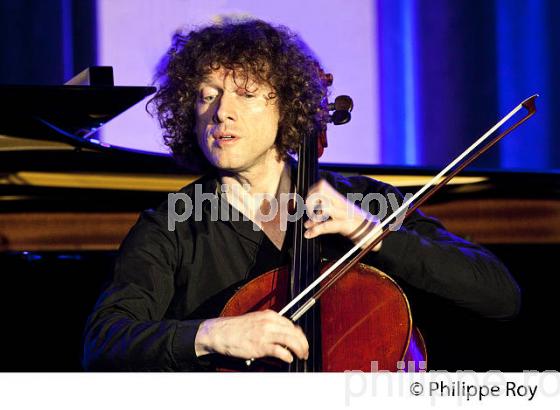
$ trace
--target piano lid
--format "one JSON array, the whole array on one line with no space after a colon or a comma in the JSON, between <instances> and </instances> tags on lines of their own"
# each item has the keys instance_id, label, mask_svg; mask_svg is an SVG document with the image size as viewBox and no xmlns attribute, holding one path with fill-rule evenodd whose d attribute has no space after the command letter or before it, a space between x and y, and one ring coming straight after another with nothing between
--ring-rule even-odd
<instances>
[{"instance_id":1,"label":"piano lid","mask_svg":"<svg viewBox=\"0 0 560 410\"><path fill-rule=\"evenodd\" d=\"M99 128L123 112L155 92L155 87L141 86L113 86L112 67L90 67L72 79L65 85L0 85L0 98L4 101L3 108L0 112L0 135L62 142L75 146L85 147L95 145L96 141L91 138Z\"/></svg>"}]
</instances>

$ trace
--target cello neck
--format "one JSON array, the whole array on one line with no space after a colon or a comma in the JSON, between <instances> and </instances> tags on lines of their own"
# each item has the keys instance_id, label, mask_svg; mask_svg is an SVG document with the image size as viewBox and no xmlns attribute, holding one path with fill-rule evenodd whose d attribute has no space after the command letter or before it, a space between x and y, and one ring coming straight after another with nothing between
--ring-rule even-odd
<instances>
[{"instance_id":1,"label":"cello neck","mask_svg":"<svg viewBox=\"0 0 560 410\"><path fill-rule=\"evenodd\" d=\"M292 298L304 289L318 276L320 269L320 248L318 238L306 239L303 235L305 231L304 224L307 219L307 215L304 204L296 202L297 207L302 206L304 211L302 217L296 220L293 235L293 252L290 276L290 293ZM297 322L306 335L309 342L310 349L308 360L304 361L295 358L290 367L290 371L321 371L321 333L319 304ZM303 140L299 147L296 192L300 198L305 199L311 186L318 180L318 137L316 133ZM303 211L298 209L299 215Z\"/></svg>"}]
</instances>

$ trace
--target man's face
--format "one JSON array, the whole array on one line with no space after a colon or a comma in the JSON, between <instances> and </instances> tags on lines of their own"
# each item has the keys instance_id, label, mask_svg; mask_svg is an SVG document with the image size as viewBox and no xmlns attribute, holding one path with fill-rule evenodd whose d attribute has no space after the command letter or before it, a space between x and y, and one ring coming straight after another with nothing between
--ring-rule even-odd
<instances>
[{"instance_id":1,"label":"man's face","mask_svg":"<svg viewBox=\"0 0 560 410\"><path fill-rule=\"evenodd\" d=\"M265 84L258 84L250 79L246 85L243 78L237 80L238 86L234 81L232 72L220 69L211 72L198 87L199 94L196 105L196 122L195 129L199 146L210 163L219 169L237 172L247 171L257 166L266 166L268 160L275 157L276 153L275 142L278 129L279 117L277 98L270 99L268 94L273 91L271 87Z\"/></svg>"}]
</instances>

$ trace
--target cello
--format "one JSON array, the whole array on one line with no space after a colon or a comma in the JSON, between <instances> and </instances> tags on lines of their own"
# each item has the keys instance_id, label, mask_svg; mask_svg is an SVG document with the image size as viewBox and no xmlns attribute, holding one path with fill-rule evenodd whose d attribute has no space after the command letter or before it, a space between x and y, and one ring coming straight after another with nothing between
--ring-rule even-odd
<instances>
[{"instance_id":1,"label":"cello","mask_svg":"<svg viewBox=\"0 0 560 410\"><path fill-rule=\"evenodd\" d=\"M322 266L319 240L304 238L306 215L294 222L291 266L278 268L260 275L242 286L225 305L220 316L237 316L253 311L269 309L285 314L292 312L289 317L301 327L309 342L309 358L305 360L296 359L287 366L274 359L245 360L229 358L219 366L222 370L252 371L285 370L298 372L319 371L380 371L426 370L427 350L420 331L414 327L409 303L403 291L391 277L377 269L359 262L362 258L392 232L384 228L397 217L406 218L459 172L535 113L535 95L520 104L395 211L366 235L338 261ZM309 188L319 180L318 159L326 146L326 136L324 128L320 133L305 136L299 146L296 191L301 198L307 198ZM349 121L352 105L350 97L343 96L327 107L334 112L329 121L340 125ZM479 149L474 151L522 107L528 110L527 115ZM325 75L323 80L330 86L333 76ZM317 287L316 292L307 301L303 298ZM357 251L357 256L346 262Z\"/></svg>"}]
</instances>

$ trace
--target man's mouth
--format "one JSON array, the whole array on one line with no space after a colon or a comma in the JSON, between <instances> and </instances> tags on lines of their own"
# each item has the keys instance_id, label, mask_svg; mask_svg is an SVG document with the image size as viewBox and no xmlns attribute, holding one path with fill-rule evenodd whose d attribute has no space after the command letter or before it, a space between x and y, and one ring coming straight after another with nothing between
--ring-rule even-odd
<instances>
[{"instance_id":1,"label":"man's mouth","mask_svg":"<svg viewBox=\"0 0 560 410\"><path fill-rule=\"evenodd\" d=\"M227 132L223 132L219 131L215 133L212 136L217 144L219 145L231 143L235 142L238 138L237 136Z\"/></svg>"}]
</instances>

